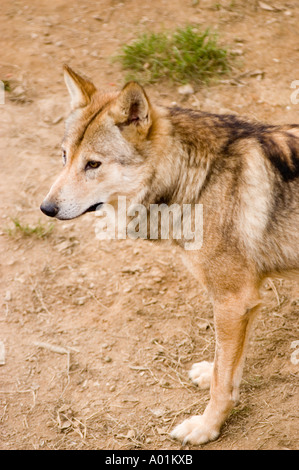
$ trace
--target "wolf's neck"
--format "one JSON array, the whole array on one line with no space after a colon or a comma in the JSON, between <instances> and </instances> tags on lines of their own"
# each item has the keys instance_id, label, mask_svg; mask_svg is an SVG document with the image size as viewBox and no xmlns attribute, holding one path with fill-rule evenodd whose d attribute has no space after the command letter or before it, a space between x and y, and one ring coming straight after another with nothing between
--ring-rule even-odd
<instances>
[{"instance_id":1,"label":"wolf's neck","mask_svg":"<svg viewBox=\"0 0 299 470\"><path fill-rule=\"evenodd\" d=\"M199 160L194 155L186 154L186 150L183 148L179 148L172 152L172 162L170 165L169 170L171 177L171 181L167 189L166 193L168 196L169 202L167 203L190 204L199 203L202 191L205 184L209 169L209 162L203 159ZM160 198L163 199L163 193Z\"/></svg>"},{"instance_id":2,"label":"wolf's neck","mask_svg":"<svg viewBox=\"0 0 299 470\"><path fill-rule=\"evenodd\" d=\"M198 203L212 164L211 153L211 146L207 145L208 129L205 133L202 128L200 133L195 132L194 126L189 125L190 116L185 114L179 115L173 115L166 108L156 110L149 153L146 157L150 163L152 169L149 173L149 177L144 186L144 191L138 195L138 202L148 207L152 204L193 204ZM203 124L204 129L209 127Z\"/></svg>"},{"instance_id":3,"label":"wolf's neck","mask_svg":"<svg viewBox=\"0 0 299 470\"><path fill-rule=\"evenodd\" d=\"M210 161L203 159L197 159L195 164L195 156L188 154L182 146L177 144L172 146L171 152L161 157L156 165L154 173L140 198L139 202L149 208L150 204L177 204L181 205L186 204L195 204L200 202L201 194L205 184L210 167Z\"/></svg>"}]
</instances>

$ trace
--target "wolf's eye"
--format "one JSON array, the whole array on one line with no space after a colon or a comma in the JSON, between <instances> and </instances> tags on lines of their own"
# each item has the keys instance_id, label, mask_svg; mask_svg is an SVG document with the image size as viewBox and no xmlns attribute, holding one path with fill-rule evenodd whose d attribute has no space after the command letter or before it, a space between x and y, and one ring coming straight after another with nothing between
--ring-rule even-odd
<instances>
[{"instance_id":1,"label":"wolf's eye","mask_svg":"<svg viewBox=\"0 0 299 470\"><path fill-rule=\"evenodd\" d=\"M95 169L99 167L100 167L101 163L102 162L96 161L90 161L86 164L85 169L86 170L91 169Z\"/></svg>"}]
</instances>

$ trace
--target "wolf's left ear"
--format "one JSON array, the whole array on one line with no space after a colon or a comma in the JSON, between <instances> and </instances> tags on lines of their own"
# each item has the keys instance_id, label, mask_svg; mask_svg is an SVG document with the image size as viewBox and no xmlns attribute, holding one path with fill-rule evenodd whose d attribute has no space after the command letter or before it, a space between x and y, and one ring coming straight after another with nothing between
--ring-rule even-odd
<instances>
[{"instance_id":1,"label":"wolf's left ear","mask_svg":"<svg viewBox=\"0 0 299 470\"><path fill-rule=\"evenodd\" d=\"M143 87L136 82L129 82L124 86L111 110L117 126L128 134L138 134L140 138L142 135L146 135L151 125L151 106Z\"/></svg>"},{"instance_id":2,"label":"wolf's left ear","mask_svg":"<svg viewBox=\"0 0 299 470\"><path fill-rule=\"evenodd\" d=\"M74 109L86 106L90 101L92 95L96 92L96 88L91 81L87 79L82 77L71 69L68 65L64 65L64 76L65 82L69 92L71 99L71 108Z\"/></svg>"}]
</instances>

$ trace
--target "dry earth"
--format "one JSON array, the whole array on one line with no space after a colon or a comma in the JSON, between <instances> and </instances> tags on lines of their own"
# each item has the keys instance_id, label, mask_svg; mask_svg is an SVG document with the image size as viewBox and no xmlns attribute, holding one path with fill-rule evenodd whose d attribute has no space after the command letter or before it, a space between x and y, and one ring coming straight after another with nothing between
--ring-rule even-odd
<instances>
[{"instance_id":1,"label":"dry earth","mask_svg":"<svg viewBox=\"0 0 299 470\"><path fill-rule=\"evenodd\" d=\"M0 449L180 449L180 445L169 437L170 428L192 414L202 412L208 400L208 392L199 391L188 381L188 371L194 361L213 358L214 340L212 308L210 301L181 263L179 252L166 246L155 246L147 242L117 241L97 241L94 234L95 217L90 213L75 221L56 222L52 233L43 239L8 235L5 230L12 225L11 218L18 217L23 224L48 223L48 219L39 212L39 205L61 167L60 142L63 132L63 118L68 114L68 99L62 76L62 64L66 62L94 79L98 86L114 87L123 85L124 73L111 58L122 44L135 38L141 31L171 29L190 23L217 28L222 41L238 53L238 65L228 79L210 88L198 88L194 95L184 99L177 91L177 86L163 83L148 88L149 95L167 105L172 102L214 112L234 112L274 123L299 121L299 106L290 101L292 80L299 79L298 65L299 57L298 33L299 5L295 0L270 2L271 9L262 8L257 1L213 1L153 0L149 2L129 0L74 1L58 0L1 0L1 31L0 79L10 81L11 91L6 93L6 104L0 106L1 132L0 293L0 339L5 345L6 359L0 370ZM255 324L241 389L241 401L228 420L219 439L203 447L207 449L297 449L299 444L298 415L298 367L291 362L292 342L299 339L297 326L299 298L298 286L290 282L277 282L267 285L263 293L266 303Z\"/></svg>"}]
</instances>

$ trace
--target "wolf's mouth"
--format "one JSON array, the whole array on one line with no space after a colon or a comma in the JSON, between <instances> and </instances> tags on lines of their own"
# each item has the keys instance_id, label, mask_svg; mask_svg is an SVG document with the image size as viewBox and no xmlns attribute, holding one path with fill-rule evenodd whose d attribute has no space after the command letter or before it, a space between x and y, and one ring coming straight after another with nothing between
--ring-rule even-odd
<instances>
[{"instance_id":1,"label":"wolf's mouth","mask_svg":"<svg viewBox=\"0 0 299 470\"><path fill-rule=\"evenodd\" d=\"M57 215L56 214L57 219L62 220L68 220L75 219L82 216L84 214L88 212L91 212L96 211L101 208L101 206L105 203L99 202L101 203L97 203L91 206L83 212L74 216L64 215L59 215L59 211Z\"/></svg>"},{"instance_id":2,"label":"wolf's mouth","mask_svg":"<svg viewBox=\"0 0 299 470\"><path fill-rule=\"evenodd\" d=\"M100 209L103 204L103 202L98 202L100 203L97 203L91 206L86 210L83 213L83 214L88 212L92 212L97 210Z\"/></svg>"}]
</instances>

